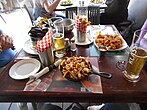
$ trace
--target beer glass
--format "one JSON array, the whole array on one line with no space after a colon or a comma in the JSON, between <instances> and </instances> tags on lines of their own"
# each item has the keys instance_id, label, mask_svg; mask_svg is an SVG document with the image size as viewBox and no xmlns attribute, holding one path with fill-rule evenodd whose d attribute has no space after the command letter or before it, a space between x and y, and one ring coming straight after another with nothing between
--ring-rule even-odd
<instances>
[{"instance_id":1,"label":"beer glass","mask_svg":"<svg viewBox=\"0 0 147 110\"><path fill-rule=\"evenodd\" d=\"M140 73L146 61L147 57L147 45L146 47L147 41L147 30L136 30L134 33L134 34L131 46L130 47L130 52L128 58L128 60L125 71L123 71L124 76L127 80L131 82L135 82L139 81L140 77Z\"/></svg>"},{"instance_id":2,"label":"beer glass","mask_svg":"<svg viewBox=\"0 0 147 110\"><path fill-rule=\"evenodd\" d=\"M59 58L63 58L61 57L65 56L64 40L64 31L63 20L56 20L54 23L55 30L54 28L53 33L53 37L52 35L53 39L55 53L55 56Z\"/></svg>"}]
</instances>

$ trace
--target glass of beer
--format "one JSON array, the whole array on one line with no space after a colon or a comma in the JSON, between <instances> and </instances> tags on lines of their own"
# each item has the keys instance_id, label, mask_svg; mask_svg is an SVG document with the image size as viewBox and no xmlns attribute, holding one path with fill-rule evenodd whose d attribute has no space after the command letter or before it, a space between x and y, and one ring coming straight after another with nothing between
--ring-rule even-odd
<instances>
[{"instance_id":1,"label":"glass of beer","mask_svg":"<svg viewBox=\"0 0 147 110\"><path fill-rule=\"evenodd\" d=\"M53 41L54 45L55 55L56 57L61 58L64 56L65 56L65 52L64 41L64 31L63 20L56 20L54 23L55 30L54 28L53 33Z\"/></svg>"},{"instance_id":2,"label":"glass of beer","mask_svg":"<svg viewBox=\"0 0 147 110\"><path fill-rule=\"evenodd\" d=\"M128 61L126 66L126 70L124 71L123 72L124 76L128 81L133 82L138 82L140 78L140 74L143 67L146 62L147 56L147 45L146 47L147 41L147 30L138 30L134 32L134 34L131 46L130 47L130 52L128 57Z\"/></svg>"}]
</instances>

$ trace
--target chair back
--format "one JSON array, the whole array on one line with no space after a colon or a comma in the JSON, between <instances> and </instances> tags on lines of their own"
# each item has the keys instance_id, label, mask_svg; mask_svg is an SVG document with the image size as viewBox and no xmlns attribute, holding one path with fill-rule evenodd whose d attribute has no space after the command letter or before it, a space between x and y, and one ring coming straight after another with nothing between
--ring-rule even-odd
<instances>
[{"instance_id":1,"label":"chair back","mask_svg":"<svg viewBox=\"0 0 147 110\"><path fill-rule=\"evenodd\" d=\"M88 6L88 19L92 24L93 25L98 25L100 22L100 10L99 6ZM74 12L77 16L77 7L69 7L67 8L66 9L66 18L74 19L73 18L73 14Z\"/></svg>"},{"instance_id":2,"label":"chair back","mask_svg":"<svg viewBox=\"0 0 147 110\"><path fill-rule=\"evenodd\" d=\"M77 7L70 7L66 8L66 18L74 19L73 14L74 12L77 16Z\"/></svg>"},{"instance_id":3,"label":"chair back","mask_svg":"<svg viewBox=\"0 0 147 110\"><path fill-rule=\"evenodd\" d=\"M3 23L6 23L6 21L2 15L1 16L1 12L0 15L1 19L5 22Z\"/></svg>"},{"instance_id":4,"label":"chair back","mask_svg":"<svg viewBox=\"0 0 147 110\"><path fill-rule=\"evenodd\" d=\"M88 20L93 24L91 25L96 25L100 24L100 10L99 6L88 6Z\"/></svg>"},{"instance_id":5,"label":"chair back","mask_svg":"<svg viewBox=\"0 0 147 110\"><path fill-rule=\"evenodd\" d=\"M33 24L34 18L33 13L33 9L34 5L32 0L26 0L28 1L23 4L23 5L27 12L30 18L32 24Z\"/></svg>"}]
</instances>

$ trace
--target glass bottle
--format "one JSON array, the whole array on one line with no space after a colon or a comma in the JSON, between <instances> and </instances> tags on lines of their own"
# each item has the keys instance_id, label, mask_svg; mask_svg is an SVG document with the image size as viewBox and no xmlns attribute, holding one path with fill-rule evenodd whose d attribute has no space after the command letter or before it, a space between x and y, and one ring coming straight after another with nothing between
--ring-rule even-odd
<instances>
[{"instance_id":1,"label":"glass bottle","mask_svg":"<svg viewBox=\"0 0 147 110\"><path fill-rule=\"evenodd\" d=\"M88 18L88 8L89 7L85 6L84 1L80 1L80 5L77 9L77 15L81 16L83 18Z\"/></svg>"}]
</instances>

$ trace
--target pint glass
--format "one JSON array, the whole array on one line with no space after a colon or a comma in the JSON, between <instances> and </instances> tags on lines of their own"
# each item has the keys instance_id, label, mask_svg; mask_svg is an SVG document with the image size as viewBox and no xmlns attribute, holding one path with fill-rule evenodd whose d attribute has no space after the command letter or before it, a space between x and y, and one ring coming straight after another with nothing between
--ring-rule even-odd
<instances>
[{"instance_id":1,"label":"pint glass","mask_svg":"<svg viewBox=\"0 0 147 110\"><path fill-rule=\"evenodd\" d=\"M60 58L64 56L65 56L65 52L64 41L64 31L63 20L56 20L54 23L55 30L53 32L53 41L54 45L55 55L56 57Z\"/></svg>"},{"instance_id":2,"label":"pint glass","mask_svg":"<svg viewBox=\"0 0 147 110\"><path fill-rule=\"evenodd\" d=\"M128 81L133 82L137 82L140 78L140 73L146 61L147 57L147 30L143 31L144 30L139 30L135 31L132 42L132 45L130 47L130 52L128 58L128 62L126 66L126 70L124 72L123 70L124 76Z\"/></svg>"}]
</instances>

